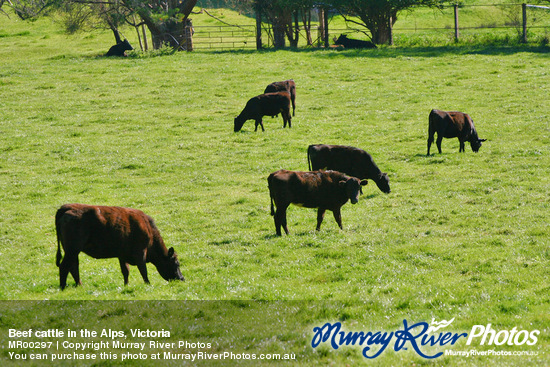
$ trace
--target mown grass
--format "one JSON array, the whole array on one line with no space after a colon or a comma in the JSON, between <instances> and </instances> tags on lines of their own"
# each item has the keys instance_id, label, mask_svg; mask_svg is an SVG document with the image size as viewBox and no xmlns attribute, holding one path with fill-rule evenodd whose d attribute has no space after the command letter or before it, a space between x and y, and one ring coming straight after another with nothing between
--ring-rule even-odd
<instances>
[{"instance_id":1,"label":"mown grass","mask_svg":"<svg viewBox=\"0 0 550 367\"><path fill-rule=\"evenodd\" d=\"M512 47L454 46L435 48L390 48L366 51L252 51L179 53L163 57L106 59L98 56L112 36L101 32L67 38L46 19L27 24L11 19L0 25L0 201L0 299L10 300L305 300L310 303L343 302L345 306L324 308L310 317L315 321L326 319L358 320L372 330L399 326L403 318L421 320L458 318L453 327L466 331L473 325L491 323L497 328L541 329L537 363L544 364L549 360L542 354L548 344L549 178L549 56L547 48L532 46ZM167 245L176 247L186 282L168 284L149 266L151 285L144 285L135 266L130 269L130 286L124 287L117 260L96 260L80 255L82 287L59 291L54 222L55 209L68 202L135 207L154 217ZM276 237L269 209L267 174L281 168L307 170L306 147L313 143L346 144L369 150L379 167L390 175L392 194L382 194L371 181L358 205L344 205L342 232L328 214L320 232L315 232L315 211L293 207L288 212L290 236ZM246 122L242 133L233 133L233 120L249 98L262 92L269 82L291 78L297 82L297 109L292 129L283 129L281 118L265 118L266 133L253 133L253 122ZM432 108L460 110L472 115L481 138L488 138L478 154L459 154L457 140L444 140L443 153L426 157L427 115ZM359 351L335 354L325 350L320 361L361 359ZM386 362L396 364L412 356L387 353ZM487 363L506 364L514 361L495 359ZM456 364L457 360L441 359L446 364Z\"/></svg>"}]
</instances>

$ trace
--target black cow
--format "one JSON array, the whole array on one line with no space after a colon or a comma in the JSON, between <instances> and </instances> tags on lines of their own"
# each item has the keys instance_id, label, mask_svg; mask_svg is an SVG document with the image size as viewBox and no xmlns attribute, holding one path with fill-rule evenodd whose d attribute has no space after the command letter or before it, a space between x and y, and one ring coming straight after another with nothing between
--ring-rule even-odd
<instances>
[{"instance_id":1,"label":"black cow","mask_svg":"<svg viewBox=\"0 0 550 367\"><path fill-rule=\"evenodd\" d=\"M382 172L374 162L372 156L364 150L357 148L348 146L316 144L308 147L307 153L309 168L311 170L329 169L339 171L351 176L361 179L372 179L383 193L390 193L389 178L387 174Z\"/></svg>"},{"instance_id":2,"label":"black cow","mask_svg":"<svg viewBox=\"0 0 550 367\"><path fill-rule=\"evenodd\" d=\"M278 82L274 82L268 85L263 93L270 93L282 91L287 91L290 95L293 111L292 116L295 116L295 107L296 89L296 85L293 79Z\"/></svg>"},{"instance_id":3,"label":"black cow","mask_svg":"<svg viewBox=\"0 0 550 367\"><path fill-rule=\"evenodd\" d=\"M282 92L268 93L259 95L250 99L241 113L234 120L234 131L239 132L246 121L251 119L255 120L255 131L257 131L258 126L261 126L263 132L265 131L262 119L265 116L274 116L281 113L284 123L285 128L288 122L289 129L291 126L290 103L291 101L289 92Z\"/></svg>"},{"instance_id":4,"label":"black cow","mask_svg":"<svg viewBox=\"0 0 550 367\"><path fill-rule=\"evenodd\" d=\"M377 48L377 46L373 43L369 41L351 39L346 36L348 35L342 34L333 42L337 45L341 45L345 48Z\"/></svg>"},{"instance_id":5,"label":"black cow","mask_svg":"<svg viewBox=\"0 0 550 367\"><path fill-rule=\"evenodd\" d=\"M166 280L184 280L180 270L180 264L173 248L167 250L159 231L152 218L139 210L127 208L104 206L94 206L82 204L65 204L57 211L55 221L58 245L56 259L56 264L59 268L61 289L65 289L68 273L71 273L77 285L81 285L79 273L79 265L78 254L83 252L94 258L118 258L124 279L124 284L128 285L129 265L137 265L145 283L149 283L146 265L147 261L153 263L162 277ZM62 245L65 255L62 260L60 245Z\"/></svg>"},{"instance_id":6,"label":"black cow","mask_svg":"<svg viewBox=\"0 0 550 367\"><path fill-rule=\"evenodd\" d=\"M289 232L287 227L286 210L291 203L308 208L318 208L316 231L319 230L326 210L331 210L338 225L343 230L340 209L349 199L353 205L358 202L358 196L361 192L361 186L366 185L368 181L347 176L341 172L331 171L297 172L297 171L279 170L269 175L268 184L271 201L271 214L274 218L277 235L281 236L281 225L288 236ZM275 213L274 203L277 209Z\"/></svg>"},{"instance_id":7,"label":"black cow","mask_svg":"<svg viewBox=\"0 0 550 367\"><path fill-rule=\"evenodd\" d=\"M473 152L478 152L482 144L487 139L480 139L475 128L473 121L469 115L462 112L452 111L444 111L433 109L429 115L429 129L427 147L427 155L430 156L430 147L434 140L434 135L437 131L438 138L437 136L436 144L439 152L441 155L441 144L443 138L458 138L460 143L459 152L465 152L465 142L469 141Z\"/></svg>"},{"instance_id":8,"label":"black cow","mask_svg":"<svg viewBox=\"0 0 550 367\"><path fill-rule=\"evenodd\" d=\"M107 56L116 56L121 57L126 56L125 53L126 50L133 50L133 48L127 40L125 38L125 40L114 45L109 49L106 55Z\"/></svg>"}]
</instances>

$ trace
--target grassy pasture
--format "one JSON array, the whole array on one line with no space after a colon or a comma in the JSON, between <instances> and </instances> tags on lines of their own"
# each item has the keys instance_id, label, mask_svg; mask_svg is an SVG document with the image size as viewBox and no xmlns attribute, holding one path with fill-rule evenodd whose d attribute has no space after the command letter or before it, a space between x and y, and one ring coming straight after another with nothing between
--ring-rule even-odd
<instances>
[{"instance_id":1,"label":"grassy pasture","mask_svg":"<svg viewBox=\"0 0 550 367\"><path fill-rule=\"evenodd\" d=\"M402 319L457 319L455 327L466 329L475 323L542 330L538 351L548 346L550 154L550 57L544 49L527 46L519 48L469 46L342 51L195 52L148 58L107 59L97 56L113 36L103 33L66 37L46 19L27 24L2 18L0 49L0 300L293 300L344 302L350 309L316 311L317 318L358 319L381 328L399 325ZM117 260L94 260L81 253L80 264L83 287L59 291L54 222L55 210L66 201L140 208L155 219L166 243L179 253L185 282L167 284L150 265L151 286L144 285L136 267L130 268L130 286L124 287ZM386 196L371 182L357 205L346 204L342 211L344 230L340 231L328 212L320 232L314 232L316 211L291 206L288 212L290 236L276 237L272 218L269 214L268 174L280 168L307 170L306 147L313 143L348 144L370 151L381 170L389 173L392 193ZM265 118L266 133L253 133L253 121L245 123L242 133L233 133L233 120L251 96L261 93L269 82L293 77L297 84L297 109L292 129L283 129L281 118ZM477 153L458 154L458 140L444 140L443 153L426 157L427 117L431 108L462 110L472 115L481 138L489 139ZM400 356L389 355L389 363L398 364ZM339 358L361 358L359 352ZM531 362L545 363L541 356Z\"/></svg>"}]
</instances>

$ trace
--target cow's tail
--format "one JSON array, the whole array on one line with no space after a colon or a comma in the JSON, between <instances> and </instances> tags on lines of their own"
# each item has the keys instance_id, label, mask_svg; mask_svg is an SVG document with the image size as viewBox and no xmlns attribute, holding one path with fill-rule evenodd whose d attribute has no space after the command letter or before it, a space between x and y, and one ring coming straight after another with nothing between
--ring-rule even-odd
<instances>
[{"instance_id":1,"label":"cow's tail","mask_svg":"<svg viewBox=\"0 0 550 367\"><path fill-rule=\"evenodd\" d=\"M435 110L432 110L429 115L428 138L433 137L433 136L435 133L435 116L436 118Z\"/></svg>"},{"instance_id":2,"label":"cow's tail","mask_svg":"<svg viewBox=\"0 0 550 367\"><path fill-rule=\"evenodd\" d=\"M56 228L57 245L56 262L56 266L59 267L62 259L62 256L60 244L60 229L61 231L60 224L60 219L64 212L63 211L62 213L60 209L56 214L55 224Z\"/></svg>"},{"instance_id":3,"label":"cow's tail","mask_svg":"<svg viewBox=\"0 0 550 367\"><path fill-rule=\"evenodd\" d=\"M311 146L309 146L307 151L307 155L308 165L309 171L311 171L311 165L310 150Z\"/></svg>"},{"instance_id":4,"label":"cow's tail","mask_svg":"<svg viewBox=\"0 0 550 367\"><path fill-rule=\"evenodd\" d=\"M275 214L273 198L272 191L272 186L273 172L268 178L268 185L270 196L270 203L271 216L274 216Z\"/></svg>"}]
</instances>

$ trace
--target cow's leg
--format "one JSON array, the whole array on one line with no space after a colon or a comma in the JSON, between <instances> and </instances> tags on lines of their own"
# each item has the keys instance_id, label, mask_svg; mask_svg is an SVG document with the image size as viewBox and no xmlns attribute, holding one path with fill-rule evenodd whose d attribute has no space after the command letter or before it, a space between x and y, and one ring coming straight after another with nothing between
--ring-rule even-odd
<instances>
[{"instance_id":1,"label":"cow's leg","mask_svg":"<svg viewBox=\"0 0 550 367\"><path fill-rule=\"evenodd\" d=\"M286 212L287 208L284 208L284 210L281 217L282 221L281 223L284 230L287 235L289 235L289 231L287 225L287 219Z\"/></svg>"},{"instance_id":2,"label":"cow's leg","mask_svg":"<svg viewBox=\"0 0 550 367\"><path fill-rule=\"evenodd\" d=\"M141 262L143 263L138 263L137 266L143 279L146 284L148 284L150 283L148 278L146 264L145 262Z\"/></svg>"},{"instance_id":3,"label":"cow's leg","mask_svg":"<svg viewBox=\"0 0 550 367\"><path fill-rule=\"evenodd\" d=\"M70 264L68 264L68 258L66 254L65 256L60 264L59 269L60 282L60 286L61 290L65 289L66 285L66 282L69 271Z\"/></svg>"},{"instance_id":4,"label":"cow's leg","mask_svg":"<svg viewBox=\"0 0 550 367\"><path fill-rule=\"evenodd\" d=\"M427 146L427 156L431 155L430 154L430 148L433 142L434 142L434 138L433 134L428 137Z\"/></svg>"},{"instance_id":5,"label":"cow's leg","mask_svg":"<svg viewBox=\"0 0 550 367\"><path fill-rule=\"evenodd\" d=\"M318 210L317 217L317 225L316 230L318 231L320 230L321 224L324 218L324 216L326 209L319 208Z\"/></svg>"},{"instance_id":6,"label":"cow's leg","mask_svg":"<svg viewBox=\"0 0 550 367\"><path fill-rule=\"evenodd\" d=\"M62 260L59 267L60 281L60 287L62 290L66 288L66 283L69 272L70 272L75 280L76 285L81 285L78 273L78 254L70 253L66 253ZM76 264L76 278L74 270Z\"/></svg>"},{"instance_id":7,"label":"cow's leg","mask_svg":"<svg viewBox=\"0 0 550 367\"><path fill-rule=\"evenodd\" d=\"M333 210L333 214L336 221L340 228L341 229L343 229L341 215L340 208Z\"/></svg>"},{"instance_id":8,"label":"cow's leg","mask_svg":"<svg viewBox=\"0 0 550 367\"><path fill-rule=\"evenodd\" d=\"M120 258L119 259L119 260L121 271L123 275L124 281L124 285L128 285L129 279L129 264Z\"/></svg>"},{"instance_id":9,"label":"cow's leg","mask_svg":"<svg viewBox=\"0 0 550 367\"><path fill-rule=\"evenodd\" d=\"M442 153L441 146L443 138L443 137L438 134L437 141L436 139L436 143L438 150L438 152L441 154Z\"/></svg>"},{"instance_id":10,"label":"cow's leg","mask_svg":"<svg viewBox=\"0 0 550 367\"><path fill-rule=\"evenodd\" d=\"M265 132L265 131L262 118L260 118L255 120L255 132L257 131L258 125L261 126L263 132Z\"/></svg>"},{"instance_id":11,"label":"cow's leg","mask_svg":"<svg viewBox=\"0 0 550 367\"><path fill-rule=\"evenodd\" d=\"M283 118L283 122L284 122L283 128L286 128L287 124L287 122L290 129L291 127L291 118L290 111L289 109L285 109L281 111L281 114Z\"/></svg>"},{"instance_id":12,"label":"cow's leg","mask_svg":"<svg viewBox=\"0 0 550 367\"><path fill-rule=\"evenodd\" d=\"M460 145L459 152L465 152L465 143L464 141L459 139Z\"/></svg>"},{"instance_id":13,"label":"cow's leg","mask_svg":"<svg viewBox=\"0 0 550 367\"><path fill-rule=\"evenodd\" d=\"M276 229L276 234L279 236L281 236L281 225L279 209L278 208L274 216L275 227Z\"/></svg>"},{"instance_id":14,"label":"cow's leg","mask_svg":"<svg viewBox=\"0 0 550 367\"><path fill-rule=\"evenodd\" d=\"M79 260L78 255L76 255L73 260L69 269L69 270L75 281L75 283L78 287L78 285L82 285L79 274Z\"/></svg>"},{"instance_id":15,"label":"cow's leg","mask_svg":"<svg viewBox=\"0 0 550 367\"><path fill-rule=\"evenodd\" d=\"M276 230L276 234L281 237L281 227L282 227L288 236L289 232L287 226L286 211L288 207L288 204L284 205L279 204L278 206L277 204L277 209L274 216Z\"/></svg>"}]
</instances>

